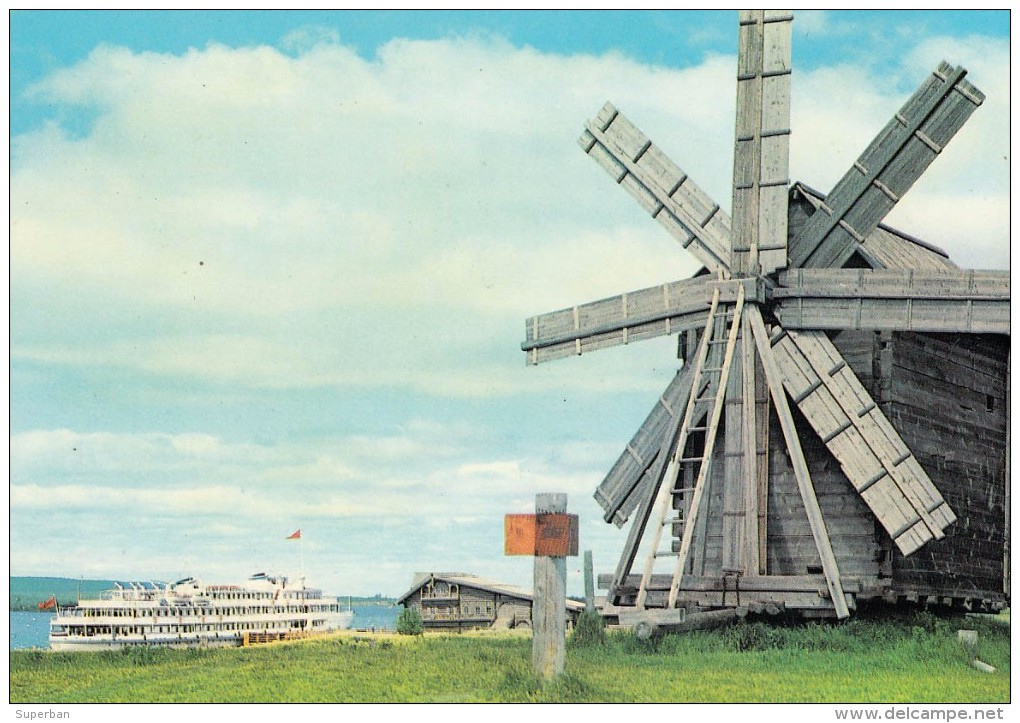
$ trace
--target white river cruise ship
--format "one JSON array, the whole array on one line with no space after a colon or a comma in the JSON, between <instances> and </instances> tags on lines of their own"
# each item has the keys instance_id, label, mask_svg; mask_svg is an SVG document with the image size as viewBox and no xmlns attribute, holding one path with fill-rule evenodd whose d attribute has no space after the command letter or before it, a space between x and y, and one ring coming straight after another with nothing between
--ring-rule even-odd
<instances>
[{"instance_id":1,"label":"white river cruise ship","mask_svg":"<svg viewBox=\"0 0 1020 723\"><path fill-rule=\"evenodd\" d=\"M80 599L77 605L58 608L50 624L49 643L52 650L105 650L137 645L178 647L237 646L250 643L285 639L349 628L355 614L349 609L343 609L338 598L323 596L321 590L305 587L303 579L296 584L283 577L258 573L240 585L207 585L191 577L169 584L157 582L117 583L114 589L104 591L97 599Z\"/></svg>"}]
</instances>

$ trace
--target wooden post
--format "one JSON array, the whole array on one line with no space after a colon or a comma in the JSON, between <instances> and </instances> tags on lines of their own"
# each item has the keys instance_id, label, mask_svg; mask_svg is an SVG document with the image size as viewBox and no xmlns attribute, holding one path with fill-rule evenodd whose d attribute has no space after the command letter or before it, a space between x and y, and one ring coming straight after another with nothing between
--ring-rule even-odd
<instances>
[{"instance_id":1,"label":"wooden post","mask_svg":"<svg viewBox=\"0 0 1020 723\"><path fill-rule=\"evenodd\" d=\"M533 645L532 658L534 671L541 680L548 681L562 674L565 666L566 572L565 556L554 556L536 555L534 559L534 595L532 615L533 631ZM536 495L535 514L566 513L567 505L567 495L563 493L541 493Z\"/></svg>"},{"instance_id":2,"label":"wooden post","mask_svg":"<svg viewBox=\"0 0 1020 723\"><path fill-rule=\"evenodd\" d=\"M584 552L584 575L585 595L586 609L589 613L595 610L595 603L593 562L592 551L589 550Z\"/></svg>"},{"instance_id":3,"label":"wooden post","mask_svg":"<svg viewBox=\"0 0 1020 723\"><path fill-rule=\"evenodd\" d=\"M534 555L534 584L532 609L533 649L532 659L535 673L544 682L563 674L565 660L566 604L566 556L578 556L578 516L566 514L568 496L563 493L536 494L535 515L509 514L504 518L505 540L505 555Z\"/></svg>"}]
</instances>

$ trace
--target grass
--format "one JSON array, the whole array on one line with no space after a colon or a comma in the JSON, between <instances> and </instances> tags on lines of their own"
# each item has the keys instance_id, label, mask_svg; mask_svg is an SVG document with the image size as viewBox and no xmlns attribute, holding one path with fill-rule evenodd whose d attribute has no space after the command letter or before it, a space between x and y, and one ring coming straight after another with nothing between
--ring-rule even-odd
<instances>
[{"instance_id":1,"label":"grass","mask_svg":"<svg viewBox=\"0 0 1020 723\"><path fill-rule=\"evenodd\" d=\"M566 674L543 687L531 674L531 638L518 635L426 635L422 637L343 635L316 640L243 649L179 650L138 649L92 653L10 652L10 701L24 703L121 702L671 702L990 703L1010 701L1009 626L995 619L964 618L944 619L918 612L880 621L857 619L841 624L785 624L743 623L719 630L691 633L642 642L622 632L608 634L604 643L568 644ZM978 657L999 669L992 675L970 668L969 657L955 639L959 628L979 629Z\"/></svg>"}]
</instances>

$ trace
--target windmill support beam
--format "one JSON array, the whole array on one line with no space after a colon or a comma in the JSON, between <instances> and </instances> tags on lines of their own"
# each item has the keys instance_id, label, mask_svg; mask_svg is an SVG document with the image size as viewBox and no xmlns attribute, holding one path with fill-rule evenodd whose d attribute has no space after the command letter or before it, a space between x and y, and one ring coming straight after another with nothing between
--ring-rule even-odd
<instances>
[{"instance_id":1,"label":"windmill support beam","mask_svg":"<svg viewBox=\"0 0 1020 723\"><path fill-rule=\"evenodd\" d=\"M766 555L765 544L768 540L762 536L761 521L767 518L767 498L761 495L763 477L767 477L767 466L763 469L761 463L765 448L763 442L767 437L768 416L760 410L757 395L759 375L758 370L759 363L755 352L748 314L742 320L742 364L744 372L742 376L743 456L743 508L745 513L743 539L740 556L742 569L745 575L756 575L764 571Z\"/></svg>"},{"instance_id":2,"label":"windmill support beam","mask_svg":"<svg viewBox=\"0 0 1020 723\"><path fill-rule=\"evenodd\" d=\"M849 613L836 561L801 448L799 439L783 388L782 378L759 311L755 306L749 313L754 340L765 371L773 401L790 455L798 486L807 514L810 527L821 561L826 581L838 618L842 619L848 617Z\"/></svg>"},{"instance_id":3,"label":"windmill support beam","mask_svg":"<svg viewBox=\"0 0 1020 723\"><path fill-rule=\"evenodd\" d=\"M732 578L722 576L690 575L685 578L684 589L694 592L735 592L740 593L783 592L798 592L815 593L828 598L828 587L824 575L785 575L747 576ZM649 584L649 590L663 592L668 590L671 583L671 576L663 574L653 576ZM852 595L862 592L863 587L861 581L854 577L842 577L841 581L844 593ZM621 580L620 584L623 591L634 593L640 584L640 575L632 574ZM605 588L613 581L611 576L603 574L598 576L597 582L600 588Z\"/></svg>"}]
</instances>

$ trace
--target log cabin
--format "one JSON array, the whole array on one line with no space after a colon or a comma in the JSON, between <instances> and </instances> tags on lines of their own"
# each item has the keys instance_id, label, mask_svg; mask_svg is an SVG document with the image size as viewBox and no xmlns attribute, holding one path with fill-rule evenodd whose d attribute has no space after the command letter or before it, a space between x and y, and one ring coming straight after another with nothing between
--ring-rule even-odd
<instances>
[{"instance_id":1,"label":"log cabin","mask_svg":"<svg viewBox=\"0 0 1020 723\"><path fill-rule=\"evenodd\" d=\"M525 589L465 573L416 572L410 589L397 600L397 604L420 612L425 630L444 631L457 631L483 629L531 629L533 595ZM568 628L573 626L584 607L583 603L569 599L565 602Z\"/></svg>"}]
</instances>

